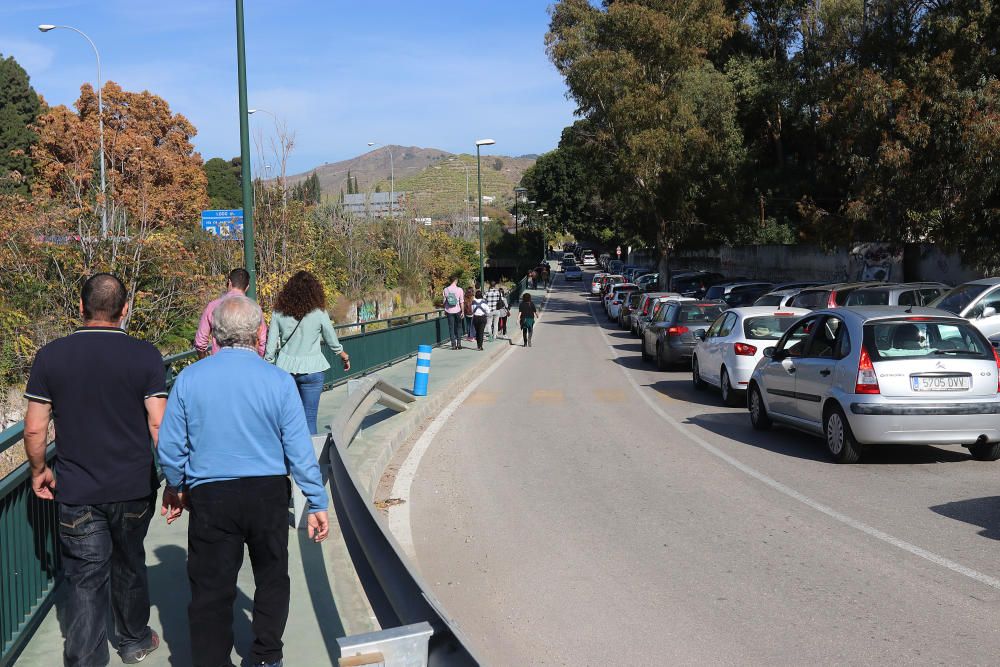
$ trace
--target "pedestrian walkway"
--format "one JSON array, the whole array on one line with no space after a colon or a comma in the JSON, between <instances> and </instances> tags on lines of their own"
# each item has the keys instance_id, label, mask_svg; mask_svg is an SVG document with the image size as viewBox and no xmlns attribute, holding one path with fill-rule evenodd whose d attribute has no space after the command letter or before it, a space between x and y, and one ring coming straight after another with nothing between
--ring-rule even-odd
<instances>
[{"instance_id":1,"label":"pedestrian walkway","mask_svg":"<svg viewBox=\"0 0 1000 667\"><path fill-rule=\"evenodd\" d=\"M291 608L284 638L286 665L335 665L339 655L336 638L378 629L336 524L335 514L331 512L331 538L317 546L303 532L291 530L289 544L289 574L291 581ZM467 349L458 352L439 347L434 350L428 396L417 400L407 412L398 415L376 406L348 451L348 462L363 480L371 480L371 495L391 454L420 424L427 415L427 408L436 409L458 389L459 385L512 343L505 339L487 343L485 352ZM142 664L182 666L191 665L187 608L190 598L186 569L187 514L169 527L159 516L152 521L146 543L152 606L150 624L161 636L161 647L144 660ZM15 664L30 667L49 667L61 663L60 596ZM250 624L254 587L248 557L239 575L236 608L234 613L235 649L232 658L237 665L247 653L253 637ZM408 390L412 387L415 357L378 371L377 375L390 384ZM323 432L348 393L347 384L323 393L318 418Z\"/></svg>"}]
</instances>

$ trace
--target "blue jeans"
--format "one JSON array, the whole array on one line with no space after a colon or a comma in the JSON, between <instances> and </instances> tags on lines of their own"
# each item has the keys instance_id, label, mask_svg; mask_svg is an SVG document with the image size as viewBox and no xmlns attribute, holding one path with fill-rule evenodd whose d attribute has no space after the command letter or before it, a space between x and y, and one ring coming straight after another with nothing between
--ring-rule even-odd
<instances>
[{"instance_id":1,"label":"blue jeans","mask_svg":"<svg viewBox=\"0 0 1000 667\"><path fill-rule=\"evenodd\" d=\"M458 347L461 345L462 325L463 318L461 312L457 313L446 313L449 335L449 339L452 347Z\"/></svg>"},{"instance_id":2,"label":"blue jeans","mask_svg":"<svg viewBox=\"0 0 1000 667\"><path fill-rule=\"evenodd\" d=\"M124 656L150 646L151 641L149 592L143 542L154 511L155 494L143 499L94 505L75 505L59 504L59 538L67 592L64 634L64 665L71 666L105 665L109 662L108 640L106 631L109 596L114 619L120 654Z\"/></svg>"},{"instance_id":3,"label":"blue jeans","mask_svg":"<svg viewBox=\"0 0 1000 667\"><path fill-rule=\"evenodd\" d=\"M318 407L323 388L325 373L321 371L307 374L293 374L303 406L307 423L311 434L316 435L318 432L317 425Z\"/></svg>"}]
</instances>

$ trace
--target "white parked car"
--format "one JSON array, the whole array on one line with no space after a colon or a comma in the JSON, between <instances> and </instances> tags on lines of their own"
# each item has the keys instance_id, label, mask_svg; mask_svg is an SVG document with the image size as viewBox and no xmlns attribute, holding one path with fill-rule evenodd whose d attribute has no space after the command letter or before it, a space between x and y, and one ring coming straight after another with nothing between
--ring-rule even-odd
<instances>
[{"instance_id":1,"label":"white parked car","mask_svg":"<svg viewBox=\"0 0 1000 667\"><path fill-rule=\"evenodd\" d=\"M589 254L589 255L585 253L582 260L583 266L597 266L597 260L593 254Z\"/></svg>"},{"instance_id":2,"label":"white parked car","mask_svg":"<svg viewBox=\"0 0 1000 667\"><path fill-rule=\"evenodd\" d=\"M1000 334L1000 278L993 277L961 284L927 305L948 311L967 319L988 337Z\"/></svg>"},{"instance_id":3,"label":"white parked car","mask_svg":"<svg viewBox=\"0 0 1000 667\"><path fill-rule=\"evenodd\" d=\"M607 313L610 320L617 320L619 316L619 312L623 303L629 293L639 290L637 285L631 284L624 284L614 288L610 293L611 297L608 301Z\"/></svg>"},{"instance_id":4,"label":"white parked car","mask_svg":"<svg viewBox=\"0 0 1000 667\"><path fill-rule=\"evenodd\" d=\"M591 293L593 295L600 295L603 284L602 280L604 277L610 275L605 272L600 272L595 274L592 278Z\"/></svg>"},{"instance_id":5,"label":"white parked car","mask_svg":"<svg viewBox=\"0 0 1000 667\"><path fill-rule=\"evenodd\" d=\"M745 402L745 393L754 369L763 357L764 349L774 345L795 321L812 312L808 310L791 308L780 310L770 307L740 307L725 311L705 332L699 335L692 359L692 375L694 386L699 390L708 385L720 388L725 403L736 406Z\"/></svg>"},{"instance_id":6,"label":"white parked car","mask_svg":"<svg viewBox=\"0 0 1000 667\"><path fill-rule=\"evenodd\" d=\"M968 321L938 309L919 307L858 306L819 310L795 322L774 347L767 348L750 381L747 400L752 425L759 430L778 422L824 437L831 455L839 463L857 462L866 447L883 444L958 444L967 447L975 460L1000 460L1000 355L981 332Z\"/></svg>"}]
</instances>

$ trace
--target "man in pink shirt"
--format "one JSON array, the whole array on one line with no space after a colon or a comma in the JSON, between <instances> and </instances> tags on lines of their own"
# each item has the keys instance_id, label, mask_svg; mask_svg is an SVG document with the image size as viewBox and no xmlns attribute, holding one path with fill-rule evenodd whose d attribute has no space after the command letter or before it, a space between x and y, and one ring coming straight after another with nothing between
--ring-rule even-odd
<instances>
[{"instance_id":1,"label":"man in pink shirt","mask_svg":"<svg viewBox=\"0 0 1000 667\"><path fill-rule=\"evenodd\" d=\"M194 344L200 359L216 352L220 349L211 334L211 315L218 304L224 299L230 296L245 296L249 285L249 273L243 268L232 269L228 275L227 282L227 293L209 303L203 311L195 338ZM257 350L259 355L264 356L267 334L267 324L262 321L258 334Z\"/></svg>"},{"instance_id":2,"label":"man in pink shirt","mask_svg":"<svg viewBox=\"0 0 1000 667\"><path fill-rule=\"evenodd\" d=\"M451 282L443 291L443 305L447 320L451 349L462 349L461 340L461 322L463 315L464 290L456 285L459 277L456 273L451 278Z\"/></svg>"}]
</instances>

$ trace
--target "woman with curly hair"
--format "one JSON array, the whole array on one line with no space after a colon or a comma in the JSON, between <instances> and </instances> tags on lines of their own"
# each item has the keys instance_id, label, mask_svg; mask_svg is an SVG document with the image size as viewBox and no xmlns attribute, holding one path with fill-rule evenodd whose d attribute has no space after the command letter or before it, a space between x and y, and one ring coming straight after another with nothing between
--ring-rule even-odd
<instances>
[{"instance_id":1,"label":"woman with curly hair","mask_svg":"<svg viewBox=\"0 0 1000 667\"><path fill-rule=\"evenodd\" d=\"M321 351L321 342L325 342L330 349L341 357L344 371L351 369L349 357L339 342L326 309L325 293L321 283L309 271L299 271L288 280L276 298L270 323L265 358L291 374L295 379L311 433L316 435L318 408L325 372L331 366Z\"/></svg>"}]
</instances>

